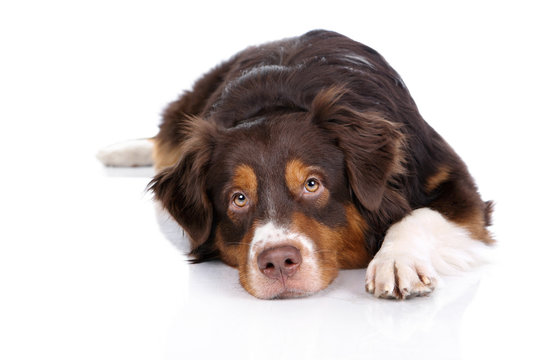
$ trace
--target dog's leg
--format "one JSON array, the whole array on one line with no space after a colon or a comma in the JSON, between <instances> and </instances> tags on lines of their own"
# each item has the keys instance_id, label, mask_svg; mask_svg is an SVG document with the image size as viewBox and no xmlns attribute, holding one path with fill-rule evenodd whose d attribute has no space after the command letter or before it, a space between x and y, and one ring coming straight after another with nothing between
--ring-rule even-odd
<instances>
[{"instance_id":1,"label":"dog's leg","mask_svg":"<svg viewBox=\"0 0 540 360\"><path fill-rule=\"evenodd\" d=\"M136 140L132 140L123 142L109 146L100 150L96 156L106 166L124 167L147 166L152 166L153 162L152 155L154 143L153 139L140 139Z\"/></svg>"},{"instance_id":2,"label":"dog's leg","mask_svg":"<svg viewBox=\"0 0 540 360\"><path fill-rule=\"evenodd\" d=\"M388 298L404 298L427 295L433 291L437 284L440 275L449 274L468 269L484 260L486 245L480 241L474 239L469 230L445 218L437 211L427 208L422 208L414 211L399 222L390 227L380 249L369 265L366 274L366 290L377 297Z\"/></svg>"}]
</instances>

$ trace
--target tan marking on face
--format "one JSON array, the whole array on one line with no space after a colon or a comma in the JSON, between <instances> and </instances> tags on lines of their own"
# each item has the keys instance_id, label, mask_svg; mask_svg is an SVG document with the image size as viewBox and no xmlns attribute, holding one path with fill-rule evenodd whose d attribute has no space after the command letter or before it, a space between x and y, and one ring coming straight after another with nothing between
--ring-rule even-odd
<instances>
[{"instance_id":1,"label":"tan marking on face","mask_svg":"<svg viewBox=\"0 0 540 360\"><path fill-rule=\"evenodd\" d=\"M253 236L253 229L254 223L239 243L227 244L224 240L222 233L221 226L218 224L216 232L216 244L221 255L221 259L228 265L239 269L247 263L247 255L249 251L249 244ZM241 192L247 196L248 200L247 206L254 206L257 201L257 178L253 169L247 165L243 164L236 167L231 183L231 192ZM239 215L230 209L226 212L233 222L239 221Z\"/></svg>"},{"instance_id":2,"label":"tan marking on face","mask_svg":"<svg viewBox=\"0 0 540 360\"><path fill-rule=\"evenodd\" d=\"M232 183L233 188L241 190L247 193L251 200L256 200L255 198L257 194L257 177L253 169L247 165L243 164L236 167L233 178Z\"/></svg>"},{"instance_id":3,"label":"tan marking on face","mask_svg":"<svg viewBox=\"0 0 540 360\"><path fill-rule=\"evenodd\" d=\"M253 236L253 225L250 229L245 235L239 243L230 244L226 244L223 237L222 232L221 226L219 224L217 227L215 242L216 240L216 245L220 253L220 257L223 262L228 265L235 268L239 268L243 267L247 264L248 258L249 248L249 244Z\"/></svg>"},{"instance_id":4,"label":"tan marking on face","mask_svg":"<svg viewBox=\"0 0 540 360\"><path fill-rule=\"evenodd\" d=\"M286 183L289 190L297 198L301 197L304 191L304 187L307 180L311 177L315 177L320 181L320 171L317 167L305 165L301 160L293 159L288 162L286 166L285 177ZM324 207L328 202L330 195L329 191L324 187L315 200L315 205L318 207ZM321 184L322 187L325 184Z\"/></svg>"},{"instance_id":5,"label":"tan marking on face","mask_svg":"<svg viewBox=\"0 0 540 360\"><path fill-rule=\"evenodd\" d=\"M287 163L286 168L285 177L287 185L290 191L294 194L298 193L298 192L303 186L307 176L309 175L308 167L304 163L297 159L293 159Z\"/></svg>"},{"instance_id":6,"label":"tan marking on face","mask_svg":"<svg viewBox=\"0 0 540 360\"><path fill-rule=\"evenodd\" d=\"M315 254L317 257L321 271L321 276L323 280L327 285L335 278L339 269L363 268L367 266L371 258L366 250L364 240L367 225L365 221L361 216L353 204L346 206L346 212L347 224L341 227L331 228L318 222L302 213L294 213L292 217L293 230L305 234L314 241L316 249Z\"/></svg>"},{"instance_id":7,"label":"tan marking on face","mask_svg":"<svg viewBox=\"0 0 540 360\"><path fill-rule=\"evenodd\" d=\"M243 164L236 167L231 183L230 188L231 194L227 195L232 196L236 192L240 192L247 197L246 210L250 207L253 207L257 202L257 178L253 169L247 165ZM239 216L236 210L240 210L230 206L226 214L235 222L239 221Z\"/></svg>"},{"instance_id":8,"label":"tan marking on face","mask_svg":"<svg viewBox=\"0 0 540 360\"><path fill-rule=\"evenodd\" d=\"M439 185L448 180L451 174L450 170L447 166L442 166L435 174L429 177L428 178L425 186L427 193L429 193L436 189Z\"/></svg>"},{"instance_id":9,"label":"tan marking on face","mask_svg":"<svg viewBox=\"0 0 540 360\"><path fill-rule=\"evenodd\" d=\"M327 245L332 241L332 239L340 238L339 231L334 230L301 213L294 213L292 219L293 227L294 231L300 232L305 234L315 243L315 251L313 255L316 257L317 264L320 270L321 283L324 285L321 289L327 287L337 276L339 271L338 254L337 248L333 248Z\"/></svg>"}]
</instances>

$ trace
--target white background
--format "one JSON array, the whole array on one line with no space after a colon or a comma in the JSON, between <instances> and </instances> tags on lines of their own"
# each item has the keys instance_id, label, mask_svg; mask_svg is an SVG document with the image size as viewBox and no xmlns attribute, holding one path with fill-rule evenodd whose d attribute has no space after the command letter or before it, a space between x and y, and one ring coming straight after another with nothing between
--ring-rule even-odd
<instances>
[{"instance_id":1,"label":"white background","mask_svg":"<svg viewBox=\"0 0 540 360\"><path fill-rule=\"evenodd\" d=\"M316 359L422 358L439 359L538 358L539 289L538 178L539 36L538 13L533 1L440 2L382 1L294 1L250 2L110 1L1 1L0 6L0 140L1 171L0 226L0 359L265 359ZM155 135L161 110L206 70L248 45L301 34L316 27L335 30L377 49L403 77L425 118L439 131L468 163L485 199L494 199L497 205L493 230L499 243L491 266L466 276L447 279L446 285L430 297L404 302L375 300L363 291L364 270L344 271L329 289L310 298L284 301L260 301L246 294L237 282L236 271L218 263L187 265L181 232L158 211L144 190L152 174L150 170L115 171L102 168L93 155L101 146L121 140Z\"/></svg>"}]
</instances>

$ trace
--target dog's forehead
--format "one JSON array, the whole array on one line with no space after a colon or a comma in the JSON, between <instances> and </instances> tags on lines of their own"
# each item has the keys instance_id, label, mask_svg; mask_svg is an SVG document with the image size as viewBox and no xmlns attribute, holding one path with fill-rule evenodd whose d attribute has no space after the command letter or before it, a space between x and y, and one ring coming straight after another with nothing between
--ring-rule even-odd
<instances>
[{"instance_id":1,"label":"dog's forehead","mask_svg":"<svg viewBox=\"0 0 540 360\"><path fill-rule=\"evenodd\" d=\"M312 165L322 167L329 166L342 160L342 153L322 131L308 119L305 114L290 114L274 118L259 117L252 120L243 122L232 128L226 130L217 148L216 162L231 170L230 175L238 164L246 164L252 167L258 177L276 177L283 174L288 162L293 159L299 159L308 166Z\"/></svg>"},{"instance_id":2,"label":"dog's forehead","mask_svg":"<svg viewBox=\"0 0 540 360\"><path fill-rule=\"evenodd\" d=\"M237 186L240 184L256 183L265 186L265 188L274 187L278 184L285 184L295 177L303 175L308 169L317 168L323 168L323 164L321 164L320 157L316 156L311 157L311 153L286 142L276 141L258 141L254 138L237 142L237 147L230 151L226 151L220 156L220 160L216 162L216 166L220 168L229 182L235 184L236 187L241 188L245 186ZM313 144L310 149L313 151ZM248 187L255 187L251 185Z\"/></svg>"}]
</instances>

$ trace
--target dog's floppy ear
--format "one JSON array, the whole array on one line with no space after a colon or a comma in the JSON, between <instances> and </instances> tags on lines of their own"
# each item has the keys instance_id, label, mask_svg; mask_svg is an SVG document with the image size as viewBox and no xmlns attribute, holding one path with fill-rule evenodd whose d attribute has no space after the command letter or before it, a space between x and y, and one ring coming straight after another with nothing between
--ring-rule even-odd
<instances>
[{"instance_id":1,"label":"dog's floppy ear","mask_svg":"<svg viewBox=\"0 0 540 360\"><path fill-rule=\"evenodd\" d=\"M206 177L212 154L215 127L203 120L193 119L185 130L186 141L182 144L180 158L175 165L161 170L148 185L149 189L154 192L155 198L159 200L172 216L182 227L187 233L190 239L191 249L191 254L194 258L194 262L204 261L215 257L215 250L209 239L211 234L213 218L213 207L206 190Z\"/></svg>"},{"instance_id":2,"label":"dog's floppy ear","mask_svg":"<svg viewBox=\"0 0 540 360\"><path fill-rule=\"evenodd\" d=\"M387 120L382 113L375 110L363 111L356 110L350 103L354 100L344 87L332 87L321 92L313 99L311 111L314 121L322 128L332 134L337 145L344 153L346 170L352 192L363 206L370 211L375 211L379 209L391 177L402 171L402 158L401 149L403 141L403 135L399 130L399 126Z\"/></svg>"}]
</instances>

